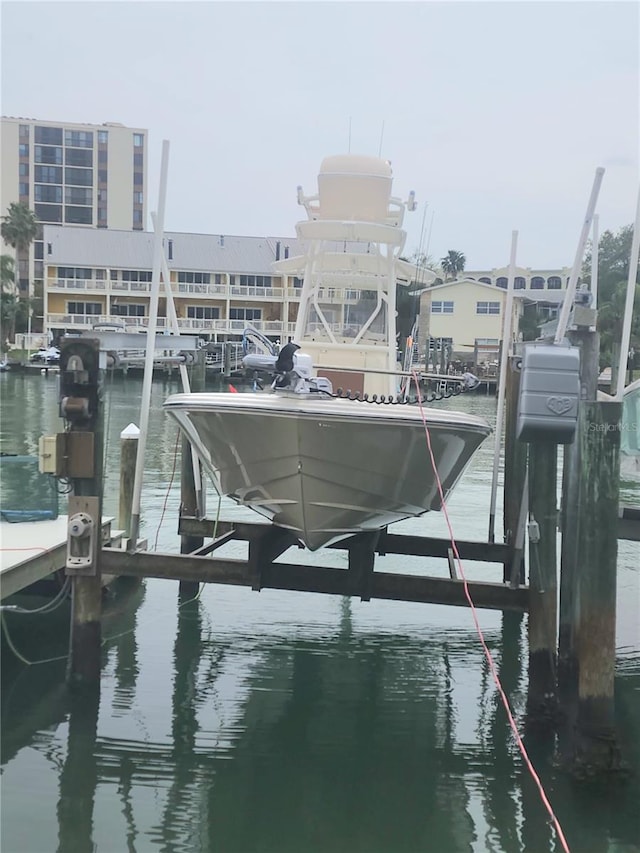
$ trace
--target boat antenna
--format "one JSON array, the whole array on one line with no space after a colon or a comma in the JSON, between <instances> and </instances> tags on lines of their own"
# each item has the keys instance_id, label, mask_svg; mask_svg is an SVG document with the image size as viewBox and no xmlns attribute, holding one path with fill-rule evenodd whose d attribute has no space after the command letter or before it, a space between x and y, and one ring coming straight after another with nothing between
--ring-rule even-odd
<instances>
[{"instance_id":1,"label":"boat antenna","mask_svg":"<svg viewBox=\"0 0 640 853\"><path fill-rule=\"evenodd\" d=\"M383 119L382 123L379 146L378 157L381 157L382 148L384 131L384 126L385 124Z\"/></svg>"}]
</instances>

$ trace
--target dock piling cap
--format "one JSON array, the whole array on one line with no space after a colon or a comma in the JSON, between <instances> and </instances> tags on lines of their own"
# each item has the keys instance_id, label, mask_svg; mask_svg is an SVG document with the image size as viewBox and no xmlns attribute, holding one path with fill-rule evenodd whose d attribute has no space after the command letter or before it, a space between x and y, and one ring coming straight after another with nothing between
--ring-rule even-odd
<instances>
[{"instance_id":1,"label":"dock piling cap","mask_svg":"<svg viewBox=\"0 0 640 853\"><path fill-rule=\"evenodd\" d=\"M120 437L122 439L139 439L140 433L140 429L135 424L131 423L121 432Z\"/></svg>"}]
</instances>

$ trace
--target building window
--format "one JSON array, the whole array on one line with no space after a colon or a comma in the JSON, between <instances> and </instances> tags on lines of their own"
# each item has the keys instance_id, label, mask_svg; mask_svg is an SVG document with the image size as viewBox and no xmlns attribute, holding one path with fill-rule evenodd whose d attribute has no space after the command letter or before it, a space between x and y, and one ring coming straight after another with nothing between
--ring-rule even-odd
<instances>
[{"instance_id":1,"label":"building window","mask_svg":"<svg viewBox=\"0 0 640 853\"><path fill-rule=\"evenodd\" d=\"M98 220L106 222L107 220L107 209L103 207L98 207Z\"/></svg>"},{"instance_id":2,"label":"building window","mask_svg":"<svg viewBox=\"0 0 640 853\"><path fill-rule=\"evenodd\" d=\"M112 314L116 316L133 317L145 317L145 307L143 304L127 303L117 303L113 302L111 310Z\"/></svg>"},{"instance_id":3,"label":"building window","mask_svg":"<svg viewBox=\"0 0 640 853\"><path fill-rule=\"evenodd\" d=\"M214 283L218 285L222 284L223 282L223 274L218 273L214 275Z\"/></svg>"},{"instance_id":4,"label":"building window","mask_svg":"<svg viewBox=\"0 0 640 853\"><path fill-rule=\"evenodd\" d=\"M102 305L98 302L81 302L73 301L67 303L67 313L75 315L100 315L102 311Z\"/></svg>"},{"instance_id":5,"label":"building window","mask_svg":"<svg viewBox=\"0 0 640 853\"><path fill-rule=\"evenodd\" d=\"M92 270L88 268L62 267L57 267L58 273L58 278L88 280L92 279Z\"/></svg>"},{"instance_id":6,"label":"building window","mask_svg":"<svg viewBox=\"0 0 640 853\"><path fill-rule=\"evenodd\" d=\"M492 283L490 278L488 277L480 277L478 280L483 283L490 284Z\"/></svg>"},{"instance_id":7,"label":"building window","mask_svg":"<svg viewBox=\"0 0 640 853\"><path fill-rule=\"evenodd\" d=\"M35 162L40 163L58 165L62 164L62 147L46 146L35 145Z\"/></svg>"},{"instance_id":8,"label":"building window","mask_svg":"<svg viewBox=\"0 0 640 853\"><path fill-rule=\"evenodd\" d=\"M558 276L550 276L547 280L547 289L561 289L562 285L561 278Z\"/></svg>"},{"instance_id":9,"label":"building window","mask_svg":"<svg viewBox=\"0 0 640 853\"><path fill-rule=\"evenodd\" d=\"M86 167L92 167L93 163L93 150L67 148L65 151L65 163L67 166Z\"/></svg>"},{"instance_id":10,"label":"building window","mask_svg":"<svg viewBox=\"0 0 640 853\"><path fill-rule=\"evenodd\" d=\"M98 179L99 183L107 183L108 177L108 171L105 169L99 169L98 172Z\"/></svg>"},{"instance_id":11,"label":"building window","mask_svg":"<svg viewBox=\"0 0 640 853\"><path fill-rule=\"evenodd\" d=\"M232 320L255 321L261 320L262 314L262 309L246 308L231 308L229 314L229 319Z\"/></svg>"},{"instance_id":12,"label":"building window","mask_svg":"<svg viewBox=\"0 0 640 853\"><path fill-rule=\"evenodd\" d=\"M133 159L134 163L134 167L143 167L143 159L144 155L142 154L135 153Z\"/></svg>"},{"instance_id":13,"label":"building window","mask_svg":"<svg viewBox=\"0 0 640 853\"><path fill-rule=\"evenodd\" d=\"M134 191L134 203L139 204L143 204L144 199L144 195L143 192L136 191L135 193Z\"/></svg>"},{"instance_id":14,"label":"building window","mask_svg":"<svg viewBox=\"0 0 640 853\"><path fill-rule=\"evenodd\" d=\"M508 278L503 276L497 278L496 282L496 286L506 289L508 285Z\"/></svg>"},{"instance_id":15,"label":"building window","mask_svg":"<svg viewBox=\"0 0 640 853\"><path fill-rule=\"evenodd\" d=\"M65 206L65 222L69 224L80 224L91 225L93 220L93 215L91 207Z\"/></svg>"},{"instance_id":16,"label":"building window","mask_svg":"<svg viewBox=\"0 0 640 853\"><path fill-rule=\"evenodd\" d=\"M62 223L62 205L44 204L39 204L35 203L34 207L37 218L42 222L51 223Z\"/></svg>"},{"instance_id":17,"label":"building window","mask_svg":"<svg viewBox=\"0 0 640 853\"><path fill-rule=\"evenodd\" d=\"M210 284L211 277L209 273L194 272L178 271L178 283Z\"/></svg>"},{"instance_id":18,"label":"building window","mask_svg":"<svg viewBox=\"0 0 640 853\"><path fill-rule=\"evenodd\" d=\"M19 125L19 138L23 139L24 138L29 138L29 126L27 125Z\"/></svg>"},{"instance_id":19,"label":"building window","mask_svg":"<svg viewBox=\"0 0 640 853\"><path fill-rule=\"evenodd\" d=\"M93 186L93 169L73 168L65 168L65 183L67 184L85 186Z\"/></svg>"},{"instance_id":20,"label":"building window","mask_svg":"<svg viewBox=\"0 0 640 853\"><path fill-rule=\"evenodd\" d=\"M29 164L27 163L19 163L19 176L22 177L28 177L29 175Z\"/></svg>"},{"instance_id":21,"label":"building window","mask_svg":"<svg viewBox=\"0 0 640 853\"><path fill-rule=\"evenodd\" d=\"M134 186L139 186L143 185L143 173L141 172L134 172Z\"/></svg>"},{"instance_id":22,"label":"building window","mask_svg":"<svg viewBox=\"0 0 640 853\"><path fill-rule=\"evenodd\" d=\"M122 270L122 280L130 282L152 282L152 271L142 270Z\"/></svg>"},{"instance_id":23,"label":"building window","mask_svg":"<svg viewBox=\"0 0 640 853\"><path fill-rule=\"evenodd\" d=\"M539 276L534 276L531 280L531 286L530 284L531 289L544 289L545 281L543 277Z\"/></svg>"},{"instance_id":24,"label":"building window","mask_svg":"<svg viewBox=\"0 0 640 853\"><path fill-rule=\"evenodd\" d=\"M454 301L432 301L431 308L431 313L436 314L454 314Z\"/></svg>"},{"instance_id":25,"label":"building window","mask_svg":"<svg viewBox=\"0 0 640 853\"><path fill-rule=\"evenodd\" d=\"M20 184L19 182L19 195L22 196L28 196L29 194L29 185L30 184L21 182Z\"/></svg>"},{"instance_id":26,"label":"building window","mask_svg":"<svg viewBox=\"0 0 640 853\"><path fill-rule=\"evenodd\" d=\"M187 317L192 319L207 320L215 320L219 319L219 307L188 305L187 308Z\"/></svg>"},{"instance_id":27,"label":"building window","mask_svg":"<svg viewBox=\"0 0 640 853\"><path fill-rule=\"evenodd\" d=\"M35 126L35 144L54 145L62 145L63 139L62 128L56 127Z\"/></svg>"},{"instance_id":28,"label":"building window","mask_svg":"<svg viewBox=\"0 0 640 853\"><path fill-rule=\"evenodd\" d=\"M74 147L85 148L93 148L93 131L77 131L65 130L65 145Z\"/></svg>"},{"instance_id":29,"label":"building window","mask_svg":"<svg viewBox=\"0 0 640 853\"><path fill-rule=\"evenodd\" d=\"M133 212L133 223L136 225L142 225L143 219L142 211L138 209L134 209Z\"/></svg>"},{"instance_id":30,"label":"building window","mask_svg":"<svg viewBox=\"0 0 640 853\"><path fill-rule=\"evenodd\" d=\"M489 314L496 315L500 314L500 302L486 301L478 301L476 304L476 314Z\"/></svg>"},{"instance_id":31,"label":"building window","mask_svg":"<svg viewBox=\"0 0 640 853\"><path fill-rule=\"evenodd\" d=\"M62 187L48 184L34 184L34 200L37 202L43 202L61 204L62 202Z\"/></svg>"},{"instance_id":32,"label":"building window","mask_svg":"<svg viewBox=\"0 0 640 853\"><path fill-rule=\"evenodd\" d=\"M90 188L78 187L65 187L65 201L67 204L78 205L92 205L92 191Z\"/></svg>"},{"instance_id":33,"label":"building window","mask_svg":"<svg viewBox=\"0 0 640 853\"><path fill-rule=\"evenodd\" d=\"M143 145L144 137L142 134L138 134L134 133L133 136L133 143L135 147L142 147Z\"/></svg>"},{"instance_id":34,"label":"building window","mask_svg":"<svg viewBox=\"0 0 640 853\"><path fill-rule=\"evenodd\" d=\"M514 289L525 289L526 287L526 281L524 277L518 276L514 278Z\"/></svg>"},{"instance_id":35,"label":"building window","mask_svg":"<svg viewBox=\"0 0 640 853\"><path fill-rule=\"evenodd\" d=\"M22 157L28 157L29 153L29 147L28 143L23 143L19 144L19 156Z\"/></svg>"},{"instance_id":36,"label":"building window","mask_svg":"<svg viewBox=\"0 0 640 853\"><path fill-rule=\"evenodd\" d=\"M43 260L44 256L44 243L41 241L35 241L33 245L34 247L34 258L39 260Z\"/></svg>"},{"instance_id":37,"label":"building window","mask_svg":"<svg viewBox=\"0 0 640 853\"><path fill-rule=\"evenodd\" d=\"M98 143L103 144L109 143L108 142L108 132L106 131L98 131L97 133L97 137Z\"/></svg>"},{"instance_id":38,"label":"building window","mask_svg":"<svg viewBox=\"0 0 640 853\"><path fill-rule=\"evenodd\" d=\"M293 277L293 284L294 288L301 288L303 284L303 280L301 278L297 277Z\"/></svg>"},{"instance_id":39,"label":"building window","mask_svg":"<svg viewBox=\"0 0 640 853\"><path fill-rule=\"evenodd\" d=\"M34 167L34 178L36 183L45 183L62 184L62 179L63 171L61 167L51 166L40 166L38 165Z\"/></svg>"}]
</instances>

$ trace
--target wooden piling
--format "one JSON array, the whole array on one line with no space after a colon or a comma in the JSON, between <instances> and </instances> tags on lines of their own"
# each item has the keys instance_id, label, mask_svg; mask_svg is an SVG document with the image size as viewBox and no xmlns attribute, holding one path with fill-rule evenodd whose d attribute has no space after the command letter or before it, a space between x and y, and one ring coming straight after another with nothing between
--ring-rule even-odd
<instances>
[{"instance_id":1,"label":"wooden piling","mask_svg":"<svg viewBox=\"0 0 640 853\"><path fill-rule=\"evenodd\" d=\"M67 676L70 686L99 686L101 665L101 630L102 584L100 564L102 515L103 451L103 372L100 368L99 341L70 339L62 341L60 369L61 410L69 426L66 463L73 485L74 498L91 497L95 507L93 519L96 542L93 564L79 572L67 570L72 576L72 593L70 643Z\"/></svg>"},{"instance_id":2,"label":"wooden piling","mask_svg":"<svg viewBox=\"0 0 640 853\"><path fill-rule=\"evenodd\" d=\"M590 773L621 769L621 761L614 729L614 693L617 551L617 526L619 495L619 462L621 402L585 402L579 431L580 453L581 500L578 509L578 532L576 544L577 577L573 627L577 654L578 676L578 698L574 750L574 766L576 770Z\"/></svg>"},{"instance_id":3,"label":"wooden piling","mask_svg":"<svg viewBox=\"0 0 640 853\"><path fill-rule=\"evenodd\" d=\"M508 361L505 385L505 457L503 495L504 541L515 548L515 544L522 501L525 497L525 480L527 468L527 444L516 439L516 427L518 400L521 374L519 365L521 360L520 356L510 356ZM511 567L505 564L503 578L506 583L510 579ZM520 581L524 583L524 565L521 559L520 574Z\"/></svg>"},{"instance_id":4,"label":"wooden piling","mask_svg":"<svg viewBox=\"0 0 640 853\"><path fill-rule=\"evenodd\" d=\"M577 437L572 444L564 446L563 463L563 476L560 527L562 531L558 644L558 680L563 706L572 710L577 698L577 655L573 630L577 579L580 568L577 561L579 530L579 509L583 484L582 478L581 443ZM582 401L596 401L599 366L599 334L592 329L596 321L595 312L582 308L584 323L567 333L571 344L580 348L580 374L581 398L577 430L578 434L585 428L582 424L584 416Z\"/></svg>"},{"instance_id":5,"label":"wooden piling","mask_svg":"<svg viewBox=\"0 0 640 853\"><path fill-rule=\"evenodd\" d=\"M203 508L198 506L198 493L201 485L195 483L191 445L183 436L181 447L181 491L180 516L196 517ZM191 369L190 385L193 392L204 392L206 363L205 354L202 350L196 353L196 359ZM181 534L180 553L185 554L191 553L202 546L204 541L203 537ZM197 593L200 586L197 582L181 580L179 584L179 598L193 598Z\"/></svg>"},{"instance_id":6,"label":"wooden piling","mask_svg":"<svg viewBox=\"0 0 640 853\"><path fill-rule=\"evenodd\" d=\"M133 499L136 461L138 452L139 428L134 424L130 424L120 433L120 481L118 527L125 532L125 536L129 537L131 528L131 514Z\"/></svg>"},{"instance_id":7,"label":"wooden piling","mask_svg":"<svg viewBox=\"0 0 640 853\"><path fill-rule=\"evenodd\" d=\"M554 442L537 441L529 444L529 509L531 520L538 528L530 529L529 544L529 608L528 627L529 649L529 674L527 704L527 722L529 726L545 728L553 724L557 715L556 665L557 620L557 446Z\"/></svg>"}]
</instances>

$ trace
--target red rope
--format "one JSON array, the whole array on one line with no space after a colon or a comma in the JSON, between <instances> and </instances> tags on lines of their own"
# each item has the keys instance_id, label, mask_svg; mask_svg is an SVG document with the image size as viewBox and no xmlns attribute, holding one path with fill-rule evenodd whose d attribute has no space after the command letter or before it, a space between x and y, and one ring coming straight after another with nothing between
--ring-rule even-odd
<instances>
[{"instance_id":1,"label":"red rope","mask_svg":"<svg viewBox=\"0 0 640 853\"><path fill-rule=\"evenodd\" d=\"M495 663L486 642L478 620L476 609L470 594L467 581L455 539L449 515L445 502L443 490L432 449L430 433L422 403L422 397L416 372L412 371L413 378L417 389L418 403L423 422L430 459L435 476L443 512L446 522L452 547L464 586L465 595L470 607L474 623L493 678L505 709L514 738L527 768L537 787L542 801L548 812L559 839L561 845L565 853L570 853L563 831L544 790L542 783L529 757L513 716L508 699L501 684Z\"/></svg>"}]
</instances>

